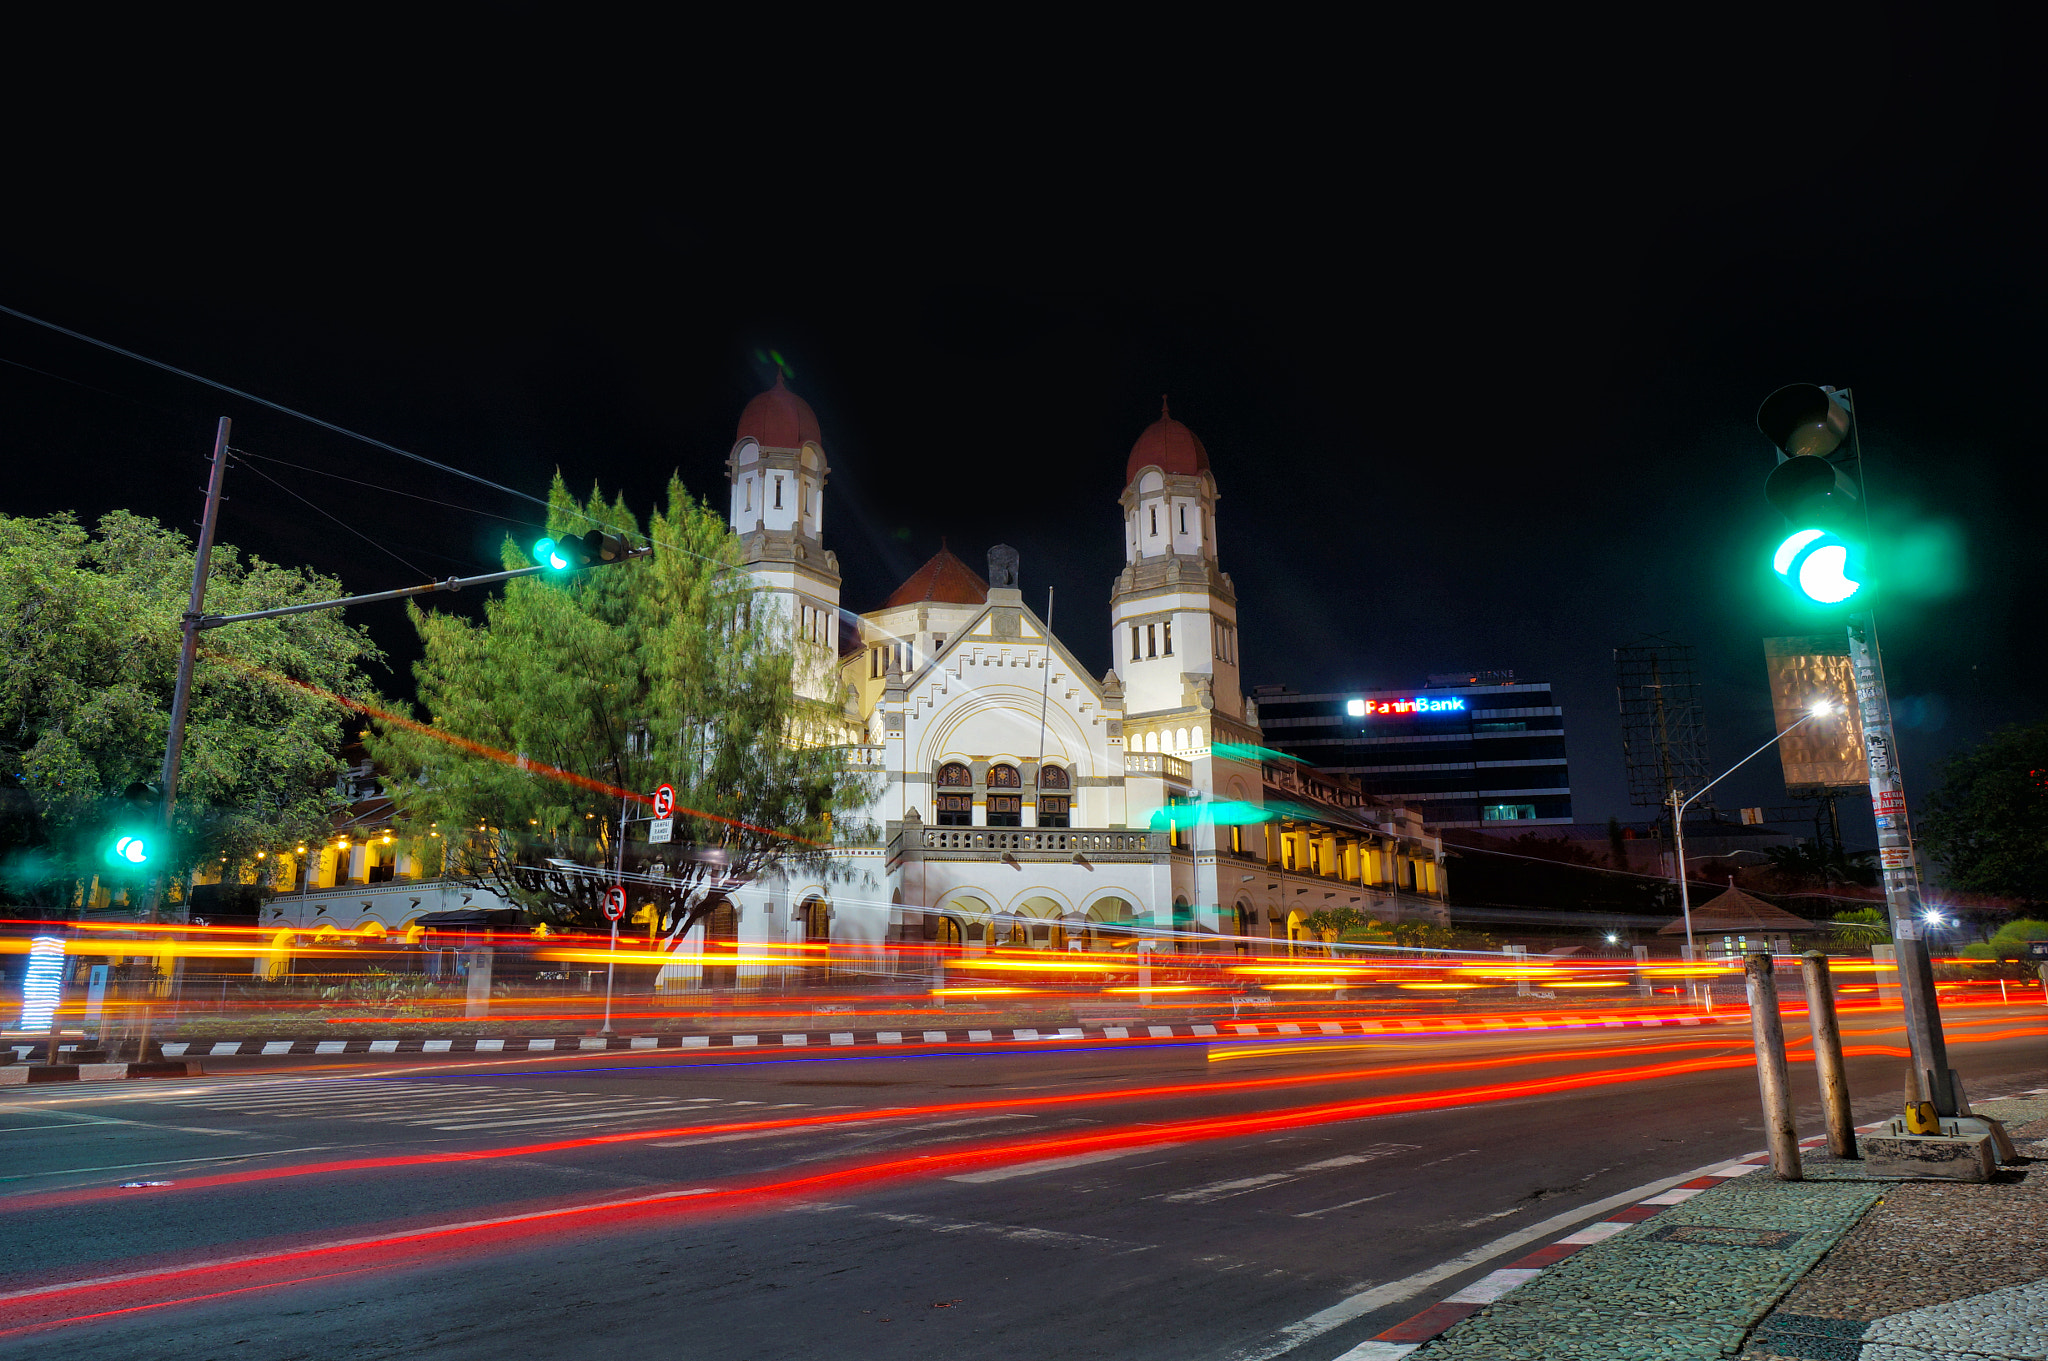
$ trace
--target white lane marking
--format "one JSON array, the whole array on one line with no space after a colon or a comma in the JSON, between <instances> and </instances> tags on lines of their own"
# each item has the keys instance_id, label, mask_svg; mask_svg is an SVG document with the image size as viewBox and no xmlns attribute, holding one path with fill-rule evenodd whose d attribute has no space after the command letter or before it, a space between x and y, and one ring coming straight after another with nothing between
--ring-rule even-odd
<instances>
[{"instance_id":1,"label":"white lane marking","mask_svg":"<svg viewBox=\"0 0 2048 1361\"><path fill-rule=\"evenodd\" d=\"M1127 1253L1152 1250L1153 1245L1137 1244L1093 1236L1019 1226L975 1221L951 1221L925 1215L868 1211L862 1217L886 1222L931 1229L940 1233L983 1233L1014 1241L1061 1247L1112 1247Z\"/></svg>"},{"instance_id":2,"label":"white lane marking","mask_svg":"<svg viewBox=\"0 0 2048 1361\"><path fill-rule=\"evenodd\" d=\"M1391 1196L1395 1192L1384 1192L1321 1209L1297 1214L1292 1217L1311 1218L1367 1203Z\"/></svg>"},{"instance_id":3,"label":"white lane marking","mask_svg":"<svg viewBox=\"0 0 2048 1361\"><path fill-rule=\"evenodd\" d=\"M1420 1344L1382 1342L1374 1340L1368 1340L1343 1353L1332 1361L1399 1361L1414 1351Z\"/></svg>"},{"instance_id":4,"label":"white lane marking","mask_svg":"<svg viewBox=\"0 0 2048 1361\"><path fill-rule=\"evenodd\" d=\"M647 1140L644 1146L656 1148L672 1148L779 1137L813 1138L812 1131L801 1129L779 1129L669 1140Z\"/></svg>"},{"instance_id":5,"label":"white lane marking","mask_svg":"<svg viewBox=\"0 0 2048 1361\"><path fill-rule=\"evenodd\" d=\"M1361 1291L1280 1330L1270 1342L1232 1354L1228 1361L1272 1361L1323 1335L1375 1310L1413 1298L1437 1283L1574 1225L1705 1175L1722 1175L1713 1170L1726 1164L1713 1164L1638 1186L1514 1232L1413 1275Z\"/></svg>"},{"instance_id":6,"label":"white lane marking","mask_svg":"<svg viewBox=\"0 0 2048 1361\"><path fill-rule=\"evenodd\" d=\"M1354 1153L1336 1156L1301 1166L1294 1170L1300 1172L1317 1171L1355 1165L1384 1158L1405 1152L1418 1150L1421 1146L1398 1143L1382 1143L1368 1146Z\"/></svg>"},{"instance_id":7,"label":"white lane marking","mask_svg":"<svg viewBox=\"0 0 2048 1361\"><path fill-rule=\"evenodd\" d=\"M1296 1179L1292 1173L1271 1173L1252 1177L1218 1182L1161 1197L1166 1203L1201 1203L1245 1193L1277 1183Z\"/></svg>"},{"instance_id":8,"label":"white lane marking","mask_svg":"<svg viewBox=\"0 0 2048 1361\"><path fill-rule=\"evenodd\" d=\"M35 1178L163 1166L181 1166L276 1157L323 1150L337 1146L311 1146L306 1148L254 1151L245 1154L157 1160L147 1162L13 1174L0 1181L14 1181Z\"/></svg>"},{"instance_id":9,"label":"white lane marking","mask_svg":"<svg viewBox=\"0 0 2048 1361\"><path fill-rule=\"evenodd\" d=\"M1541 1268L1513 1268L1494 1271L1446 1298L1444 1303L1488 1304L1495 1302L1507 1293L1541 1273Z\"/></svg>"},{"instance_id":10,"label":"white lane marking","mask_svg":"<svg viewBox=\"0 0 2048 1361\"><path fill-rule=\"evenodd\" d=\"M629 1110L614 1109L587 1113L565 1112L560 1114L527 1118L453 1124L434 1124L433 1128L452 1131L465 1130L506 1128L544 1124L575 1124L633 1119L640 1113ZM667 1112L648 1112L647 1117L667 1118ZM425 1120L408 1123L426 1124Z\"/></svg>"},{"instance_id":11,"label":"white lane marking","mask_svg":"<svg viewBox=\"0 0 2048 1361\"><path fill-rule=\"evenodd\" d=\"M1102 1162L1174 1147L1176 1143L1162 1143L1129 1148L1071 1155L949 1176L947 1180L956 1182L982 1184Z\"/></svg>"},{"instance_id":12,"label":"white lane marking","mask_svg":"<svg viewBox=\"0 0 2048 1361\"><path fill-rule=\"evenodd\" d=\"M1467 1156L1476 1155L1481 1151L1477 1149L1470 1149L1418 1165L1416 1170L1436 1166L1443 1163Z\"/></svg>"}]
</instances>

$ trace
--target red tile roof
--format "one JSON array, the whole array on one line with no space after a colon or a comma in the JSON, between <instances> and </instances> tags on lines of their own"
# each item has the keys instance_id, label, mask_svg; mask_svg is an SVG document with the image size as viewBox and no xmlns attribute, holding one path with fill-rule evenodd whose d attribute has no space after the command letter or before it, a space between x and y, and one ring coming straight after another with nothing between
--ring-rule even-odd
<instances>
[{"instance_id":1,"label":"red tile roof","mask_svg":"<svg viewBox=\"0 0 2048 1361\"><path fill-rule=\"evenodd\" d=\"M808 404L785 387L782 376L778 374L773 387L753 398L744 409L739 422L737 439L753 438L764 447L797 448L808 442L823 445L817 418Z\"/></svg>"},{"instance_id":2,"label":"red tile roof","mask_svg":"<svg viewBox=\"0 0 2048 1361\"><path fill-rule=\"evenodd\" d=\"M943 546L941 550L907 579L883 604L884 609L925 601L959 604L981 604L986 602L988 587L985 580Z\"/></svg>"},{"instance_id":3,"label":"red tile roof","mask_svg":"<svg viewBox=\"0 0 2048 1361\"><path fill-rule=\"evenodd\" d=\"M1145 466L1155 465L1168 474L1194 475L1209 469L1209 463L1205 448L1190 429L1170 416L1166 398L1162 396L1162 413L1160 419L1145 429L1133 447L1127 465L1126 482L1134 481Z\"/></svg>"}]
</instances>

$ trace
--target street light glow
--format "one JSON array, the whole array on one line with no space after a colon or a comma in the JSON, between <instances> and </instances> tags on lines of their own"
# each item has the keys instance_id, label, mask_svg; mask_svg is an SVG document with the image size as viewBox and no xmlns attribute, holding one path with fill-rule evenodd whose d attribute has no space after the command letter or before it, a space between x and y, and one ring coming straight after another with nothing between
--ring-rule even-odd
<instances>
[{"instance_id":1,"label":"street light glow","mask_svg":"<svg viewBox=\"0 0 2048 1361\"><path fill-rule=\"evenodd\" d=\"M1831 701L1824 699L1814 703L1811 707L1811 712L1814 717L1819 718L1827 717L1833 713L1834 707Z\"/></svg>"}]
</instances>

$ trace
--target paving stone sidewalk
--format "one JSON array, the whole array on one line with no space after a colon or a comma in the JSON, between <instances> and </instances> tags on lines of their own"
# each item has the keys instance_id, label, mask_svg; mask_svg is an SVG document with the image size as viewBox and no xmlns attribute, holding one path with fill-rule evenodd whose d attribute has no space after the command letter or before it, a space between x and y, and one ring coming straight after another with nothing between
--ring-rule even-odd
<instances>
[{"instance_id":1,"label":"paving stone sidewalk","mask_svg":"<svg viewBox=\"0 0 2048 1361\"><path fill-rule=\"evenodd\" d=\"M2005 1121L2024 1160L1989 1184L1902 1182L1887 1186L1885 1197L1761 1322L1743 1356L1745 1361L1935 1361L2048 1357L2048 1096L1978 1102L1978 1111Z\"/></svg>"},{"instance_id":2,"label":"paving stone sidewalk","mask_svg":"<svg viewBox=\"0 0 2048 1361\"><path fill-rule=\"evenodd\" d=\"M1978 1110L2008 1122L2024 1160L1986 1185L1861 1180L1857 1163L1832 1163L1808 1150L1809 1181L1782 1184L1765 1171L1709 1187L1682 1203L1551 1266L1412 1353L1412 1361L1659 1361L1737 1356L1749 1361L2004 1361L2048 1358L2048 1096L1981 1102Z\"/></svg>"}]
</instances>

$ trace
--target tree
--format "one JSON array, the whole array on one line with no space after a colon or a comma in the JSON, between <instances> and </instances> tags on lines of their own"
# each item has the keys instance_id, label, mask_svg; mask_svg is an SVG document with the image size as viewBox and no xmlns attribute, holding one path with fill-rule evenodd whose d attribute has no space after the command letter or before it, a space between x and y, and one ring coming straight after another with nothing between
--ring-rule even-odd
<instances>
[{"instance_id":1,"label":"tree","mask_svg":"<svg viewBox=\"0 0 2048 1361\"><path fill-rule=\"evenodd\" d=\"M195 551L188 539L148 518L117 510L88 532L70 515L0 519L0 718L0 874L11 897L47 907L66 907L102 867L93 851L129 786L159 777ZM236 870L262 850L327 831L345 709L329 695L359 700L372 693L362 667L380 656L364 634L332 613L309 613L208 631L195 666L172 840L154 867L176 876L205 860ZM270 564L218 543L211 558L208 610L235 613L330 598L342 592L333 579ZM159 790L146 795L151 817Z\"/></svg>"},{"instance_id":2,"label":"tree","mask_svg":"<svg viewBox=\"0 0 2048 1361\"><path fill-rule=\"evenodd\" d=\"M2012 897L2026 904L2048 903L2048 723L2011 726L1944 763L1940 782L1923 803L1919 829L1921 846L1945 868L1944 880L1955 889Z\"/></svg>"},{"instance_id":3,"label":"tree","mask_svg":"<svg viewBox=\"0 0 2048 1361\"><path fill-rule=\"evenodd\" d=\"M551 495L548 530L557 537L599 526L652 544L652 556L559 579L524 578L486 605L482 623L414 608L411 613L426 654L414 669L426 723L380 722L366 740L401 818L414 834L443 833L449 874L497 893L545 923L597 928L619 856L619 819L649 814L639 797L665 782L676 790L673 842L663 847L629 835L624 862L633 914L651 906L657 932L671 940L710 913L732 888L781 867L828 867L831 846L870 835L855 816L873 793L830 744L844 716L797 693L801 671L830 665L755 590L724 520L671 479L667 508L651 519L644 537L624 501L576 503L557 476ZM503 553L508 569L528 565L524 553L508 540Z\"/></svg>"}]
</instances>

